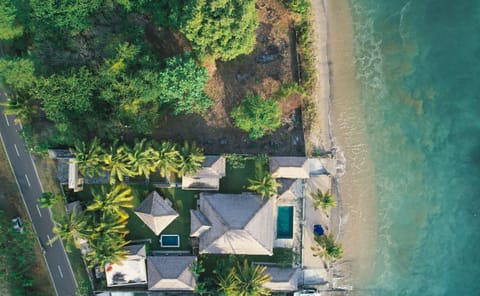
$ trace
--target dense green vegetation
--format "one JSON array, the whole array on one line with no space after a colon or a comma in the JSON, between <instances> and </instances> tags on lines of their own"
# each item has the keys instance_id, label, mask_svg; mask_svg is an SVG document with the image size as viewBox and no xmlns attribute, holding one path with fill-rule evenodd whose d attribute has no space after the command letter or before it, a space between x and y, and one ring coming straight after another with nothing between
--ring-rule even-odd
<instances>
[{"instance_id":1,"label":"dense green vegetation","mask_svg":"<svg viewBox=\"0 0 480 296\"><path fill-rule=\"evenodd\" d=\"M261 138L266 134L275 130L281 125L281 117L280 106L277 101L269 99L264 99L257 95L249 95L244 100L241 105L235 108L232 113L233 118L237 127L248 132L249 137L253 139Z\"/></svg>"},{"instance_id":2,"label":"dense green vegetation","mask_svg":"<svg viewBox=\"0 0 480 296\"><path fill-rule=\"evenodd\" d=\"M2 211L0 211L0 249L2 250L0 253L0 280L2 281L2 285L7 284L12 296L13 295L31 295L32 291L29 289L33 284L33 273L31 272L32 262L35 262L34 246L36 238L29 228L31 227L24 227L24 231L21 233L14 230L10 222Z\"/></svg>"},{"instance_id":3,"label":"dense green vegetation","mask_svg":"<svg viewBox=\"0 0 480 296\"><path fill-rule=\"evenodd\" d=\"M0 4L0 43L5 49L5 55L0 60L0 79L11 88L10 103L6 105L9 112L19 114L25 127L23 134L31 148L39 152L52 145L71 145L78 140L86 140L97 136L103 143L126 135L143 136L161 126L163 116L168 113L175 115L196 113L202 116L213 103L203 90L208 77L207 70L197 62L207 55L216 59L229 60L252 51L255 43L255 30L258 24L254 1L192 1L142 1L128 0L106 1L102 0L60 1L17 1L3 0ZM150 25L159 25L167 29L181 31L191 43L194 52L188 54L188 47L183 49L184 53L165 57L152 46L145 34L145 28Z\"/></svg>"},{"instance_id":4,"label":"dense green vegetation","mask_svg":"<svg viewBox=\"0 0 480 296\"><path fill-rule=\"evenodd\" d=\"M253 50L255 43L255 31L258 26L257 14L254 0L200 0L196 1L190 1L186 7L185 12L185 17L182 21L181 28L188 40L190 40L194 49L200 56L209 55L216 59L219 58L225 61L231 60L242 54L248 54Z\"/></svg>"}]
</instances>

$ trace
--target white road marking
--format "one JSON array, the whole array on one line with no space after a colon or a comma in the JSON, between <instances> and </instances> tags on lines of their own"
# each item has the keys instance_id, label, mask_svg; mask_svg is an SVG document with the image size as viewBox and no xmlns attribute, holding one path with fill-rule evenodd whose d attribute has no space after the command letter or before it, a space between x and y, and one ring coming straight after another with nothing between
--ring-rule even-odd
<instances>
[{"instance_id":1,"label":"white road marking","mask_svg":"<svg viewBox=\"0 0 480 296\"><path fill-rule=\"evenodd\" d=\"M31 184L29 180L27 175L25 173L25 177L29 187L31 187Z\"/></svg>"},{"instance_id":2,"label":"white road marking","mask_svg":"<svg viewBox=\"0 0 480 296\"><path fill-rule=\"evenodd\" d=\"M14 146L17 156L20 157L19 151L17 146L15 143Z\"/></svg>"},{"instance_id":3,"label":"white road marking","mask_svg":"<svg viewBox=\"0 0 480 296\"><path fill-rule=\"evenodd\" d=\"M57 265L61 278L63 278L63 274L61 269L59 265Z\"/></svg>"},{"instance_id":4,"label":"white road marking","mask_svg":"<svg viewBox=\"0 0 480 296\"><path fill-rule=\"evenodd\" d=\"M7 125L7 126L11 126L10 125L8 118L6 114L4 114Z\"/></svg>"},{"instance_id":5,"label":"white road marking","mask_svg":"<svg viewBox=\"0 0 480 296\"><path fill-rule=\"evenodd\" d=\"M21 122L19 121L20 130L23 130L23 126Z\"/></svg>"},{"instance_id":6,"label":"white road marking","mask_svg":"<svg viewBox=\"0 0 480 296\"><path fill-rule=\"evenodd\" d=\"M49 243L49 245L51 240L48 234L46 235Z\"/></svg>"},{"instance_id":7,"label":"white road marking","mask_svg":"<svg viewBox=\"0 0 480 296\"><path fill-rule=\"evenodd\" d=\"M42 217L41 211L38 204L36 204L36 206L39 216Z\"/></svg>"}]
</instances>

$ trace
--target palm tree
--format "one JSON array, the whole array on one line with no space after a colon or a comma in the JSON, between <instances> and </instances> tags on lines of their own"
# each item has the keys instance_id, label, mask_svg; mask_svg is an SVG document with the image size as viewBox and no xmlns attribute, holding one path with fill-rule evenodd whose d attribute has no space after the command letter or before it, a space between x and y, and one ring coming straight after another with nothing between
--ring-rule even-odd
<instances>
[{"instance_id":1,"label":"palm tree","mask_svg":"<svg viewBox=\"0 0 480 296\"><path fill-rule=\"evenodd\" d=\"M341 244L335 242L334 235L330 233L329 235L320 235L322 236L315 235L315 240L317 243L317 245L311 247L311 249L314 253L312 256L325 258L329 260L334 261L341 258L343 254L343 248Z\"/></svg>"},{"instance_id":2,"label":"palm tree","mask_svg":"<svg viewBox=\"0 0 480 296\"><path fill-rule=\"evenodd\" d=\"M232 295L239 296L271 295L271 290L262 285L271 280L271 276L265 273L266 267L264 266L250 264L247 260L244 260L242 265L237 262L236 266L231 268L229 272L225 275L219 275L217 283L219 291L224 293L228 296Z\"/></svg>"},{"instance_id":3,"label":"palm tree","mask_svg":"<svg viewBox=\"0 0 480 296\"><path fill-rule=\"evenodd\" d=\"M162 177L168 177L171 173L176 172L179 166L179 162L180 156L178 151L175 145L167 141L165 141L155 147L158 154L158 158L156 164L157 168L159 172Z\"/></svg>"},{"instance_id":4,"label":"palm tree","mask_svg":"<svg viewBox=\"0 0 480 296\"><path fill-rule=\"evenodd\" d=\"M131 194L132 192L130 188L124 185L116 185L108 193L103 185L100 192L91 191L94 197L92 204L87 207L87 211L95 211L99 210L104 213L117 215L122 218L128 218L128 213L124 210L127 208L135 208L131 201L135 198Z\"/></svg>"},{"instance_id":5,"label":"palm tree","mask_svg":"<svg viewBox=\"0 0 480 296\"><path fill-rule=\"evenodd\" d=\"M312 197L314 201L314 206L315 210L321 207L323 211L326 212L331 208L337 207L336 206L336 202L335 200L329 191L324 192L323 194L321 190L317 190L317 192L316 193L312 195Z\"/></svg>"},{"instance_id":6,"label":"palm tree","mask_svg":"<svg viewBox=\"0 0 480 296\"><path fill-rule=\"evenodd\" d=\"M61 195L50 192L43 192L39 199L39 203L41 208L52 208L58 201L62 199L62 197Z\"/></svg>"},{"instance_id":7,"label":"palm tree","mask_svg":"<svg viewBox=\"0 0 480 296\"><path fill-rule=\"evenodd\" d=\"M144 175L148 181L149 179L150 173L156 172L157 162L159 158L159 153L153 148L151 143L149 143L145 138L140 141L136 141L133 149L128 154L129 164L132 170L138 175Z\"/></svg>"},{"instance_id":8,"label":"palm tree","mask_svg":"<svg viewBox=\"0 0 480 296\"><path fill-rule=\"evenodd\" d=\"M121 263L125 259L129 252L123 248L130 242L119 236L111 236L107 237L103 237L97 240L93 240L89 241L90 252L86 254L86 259L90 268L97 266L99 266L100 270L103 271L107 263L114 264Z\"/></svg>"},{"instance_id":9,"label":"palm tree","mask_svg":"<svg viewBox=\"0 0 480 296\"><path fill-rule=\"evenodd\" d=\"M128 217L120 217L108 212L104 212L99 216L93 216L90 222L91 227L88 230L88 238L91 240L99 239L105 236L119 236L124 237L130 232L127 228L128 221Z\"/></svg>"},{"instance_id":10,"label":"palm tree","mask_svg":"<svg viewBox=\"0 0 480 296\"><path fill-rule=\"evenodd\" d=\"M109 178L110 184L114 184L118 178L118 181L123 182L125 176L129 176L127 177L133 176L137 173L132 170L132 167L128 155L129 154L128 147L124 145L119 146L117 139L112 145L109 152L105 154L102 160L104 164L104 170L108 171L110 176Z\"/></svg>"},{"instance_id":11,"label":"palm tree","mask_svg":"<svg viewBox=\"0 0 480 296\"><path fill-rule=\"evenodd\" d=\"M179 156L178 169L177 171L179 175L186 176L195 174L201 166L205 158L201 148L197 147L195 143L193 143L190 145L185 141L179 152Z\"/></svg>"},{"instance_id":12,"label":"palm tree","mask_svg":"<svg viewBox=\"0 0 480 296\"><path fill-rule=\"evenodd\" d=\"M267 199L277 194L277 189L282 186L281 185L280 183L276 181L275 177L270 173L266 173L262 176L256 178L258 179L249 179L250 185L248 189L253 191L260 195L263 198L267 198Z\"/></svg>"},{"instance_id":13,"label":"palm tree","mask_svg":"<svg viewBox=\"0 0 480 296\"><path fill-rule=\"evenodd\" d=\"M73 246L80 248L78 241L79 238L86 238L85 228L86 230L86 221L84 217L83 212L76 212L73 210L54 222L53 232L57 235L47 243L52 244L57 240L61 238L65 245L67 250L71 252Z\"/></svg>"},{"instance_id":14,"label":"palm tree","mask_svg":"<svg viewBox=\"0 0 480 296\"><path fill-rule=\"evenodd\" d=\"M103 148L98 138L94 138L88 146L85 142L78 142L75 144L75 148L70 151L75 155L75 161L78 165L79 171L85 176L91 177L104 175L102 160L104 152Z\"/></svg>"},{"instance_id":15,"label":"palm tree","mask_svg":"<svg viewBox=\"0 0 480 296\"><path fill-rule=\"evenodd\" d=\"M16 115L16 117L15 121L25 121L32 117L32 116L35 111L35 110L32 106L32 105L26 102L22 103L17 100L14 100L9 98L5 103L0 103L0 106L4 107L3 113L6 115Z\"/></svg>"}]
</instances>

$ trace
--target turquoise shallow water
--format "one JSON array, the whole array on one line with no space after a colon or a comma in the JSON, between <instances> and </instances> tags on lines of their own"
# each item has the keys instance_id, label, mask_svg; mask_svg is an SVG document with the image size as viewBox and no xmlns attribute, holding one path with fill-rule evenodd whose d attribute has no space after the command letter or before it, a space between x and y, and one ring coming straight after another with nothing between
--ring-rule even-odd
<instances>
[{"instance_id":1,"label":"turquoise shallow water","mask_svg":"<svg viewBox=\"0 0 480 296\"><path fill-rule=\"evenodd\" d=\"M480 1L476 0L350 0L355 32L355 56L356 76L359 82L362 106L367 126L368 138L375 168L378 209L378 247L371 280L357 289L367 295L480 295L480 41Z\"/></svg>"}]
</instances>

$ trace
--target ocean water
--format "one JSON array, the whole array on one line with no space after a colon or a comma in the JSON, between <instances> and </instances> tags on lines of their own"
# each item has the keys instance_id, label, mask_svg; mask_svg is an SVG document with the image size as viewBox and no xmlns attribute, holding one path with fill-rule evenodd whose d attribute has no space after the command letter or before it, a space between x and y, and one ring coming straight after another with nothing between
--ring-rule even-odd
<instances>
[{"instance_id":1,"label":"ocean water","mask_svg":"<svg viewBox=\"0 0 480 296\"><path fill-rule=\"evenodd\" d=\"M361 295L480 295L480 40L480 0L350 0L355 36L354 45L356 77L359 84L362 109L366 121L368 141L375 168L378 231L377 248L371 279L356 288Z\"/></svg>"}]
</instances>

